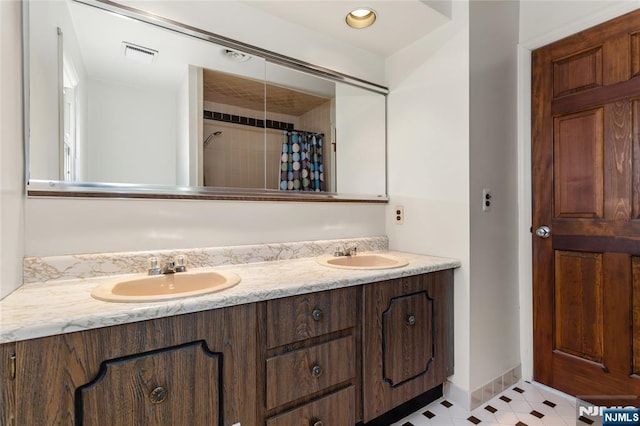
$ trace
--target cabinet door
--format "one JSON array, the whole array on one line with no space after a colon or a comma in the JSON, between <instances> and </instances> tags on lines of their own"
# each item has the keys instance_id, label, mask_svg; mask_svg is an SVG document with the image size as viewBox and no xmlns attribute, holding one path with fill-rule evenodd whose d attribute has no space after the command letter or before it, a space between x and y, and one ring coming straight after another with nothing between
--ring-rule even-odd
<instances>
[{"instance_id":1,"label":"cabinet door","mask_svg":"<svg viewBox=\"0 0 640 426\"><path fill-rule=\"evenodd\" d=\"M125 390L122 395L139 395L143 401L155 387L165 386L161 380L165 376L170 384L186 384L194 378L197 387L210 385L217 389L216 377L221 378L224 386L216 391L222 394L223 426L230 426L238 422L244 425L258 425L257 398L257 357L256 344L257 326L255 304L238 306L139 322L18 342L16 344L17 363L16 374L16 425L76 425L80 388L101 376L105 360L124 359L123 366L133 366L137 361L154 373L162 369L157 386L136 390ZM165 358L158 356L144 357L151 352L159 354L164 350L171 350L186 344L204 340L209 351L221 354L222 360L220 365L214 360L209 360L201 348L177 350ZM112 407L101 415L107 419L118 418L120 414L114 412L123 396L117 396L115 400L102 402ZM172 423L150 422L129 423L129 424L150 426ZM166 403L175 398L174 392L169 388ZM199 424L190 420L172 424L179 425ZM214 391L205 390L207 396L217 400ZM126 378L128 374L123 370L113 375ZM189 400L180 396L180 403L191 404ZM213 374L209 369L220 368L220 372ZM143 381L154 376L150 375L139 378ZM178 394L192 391L182 389Z\"/></svg>"},{"instance_id":2,"label":"cabinet door","mask_svg":"<svg viewBox=\"0 0 640 426\"><path fill-rule=\"evenodd\" d=\"M369 421L445 382L447 377L453 373L453 271L447 270L368 285L364 286L363 340L364 344L363 362L364 422Z\"/></svg>"},{"instance_id":3,"label":"cabinet door","mask_svg":"<svg viewBox=\"0 0 640 426\"><path fill-rule=\"evenodd\" d=\"M426 373L435 356L433 345L434 322L433 313L433 299L429 297L427 291L420 292L391 298L387 309L382 315L382 344L383 380L393 387L397 387L410 380Z\"/></svg>"},{"instance_id":4,"label":"cabinet door","mask_svg":"<svg viewBox=\"0 0 640 426\"><path fill-rule=\"evenodd\" d=\"M220 367L222 356L210 351L202 341L103 362L99 375L92 382L80 387L76 393L76 423L85 426L175 425L219 425L221 416ZM103 414L110 413L109 417Z\"/></svg>"},{"instance_id":5,"label":"cabinet door","mask_svg":"<svg viewBox=\"0 0 640 426\"><path fill-rule=\"evenodd\" d=\"M0 344L0 426L15 424L15 393L16 389L15 370L15 343Z\"/></svg>"}]
</instances>

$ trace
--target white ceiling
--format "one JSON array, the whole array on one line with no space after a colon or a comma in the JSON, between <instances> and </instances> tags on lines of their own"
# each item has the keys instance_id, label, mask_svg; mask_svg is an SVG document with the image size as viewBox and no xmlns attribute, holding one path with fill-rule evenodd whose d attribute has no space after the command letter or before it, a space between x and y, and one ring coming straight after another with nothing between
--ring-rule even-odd
<instances>
[{"instance_id":1,"label":"white ceiling","mask_svg":"<svg viewBox=\"0 0 640 426\"><path fill-rule=\"evenodd\" d=\"M344 0L340 1L330 0L296 0L284 1L262 0L250 0L243 3L285 20L289 21L384 57L388 57L434 30L450 19L434 9L439 9L446 14L452 1L388 0ZM369 7L377 13L377 20L371 27L363 29L351 29L345 22L345 17L350 11L361 7Z\"/></svg>"}]
</instances>

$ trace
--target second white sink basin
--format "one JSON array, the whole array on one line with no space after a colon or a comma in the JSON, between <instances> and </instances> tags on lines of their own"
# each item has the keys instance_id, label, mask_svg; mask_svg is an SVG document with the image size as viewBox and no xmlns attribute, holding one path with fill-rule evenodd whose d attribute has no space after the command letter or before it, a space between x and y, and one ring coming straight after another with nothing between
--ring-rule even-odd
<instances>
[{"instance_id":1,"label":"second white sink basin","mask_svg":"<svg viewBox=\"0 0 640 426\"><path fill-rule=\"evenodd\" d=\"M241 280L239 276L233 272L217 270L208 268L198 270L171 274L148 276L142 276L109 282L94 289L91 295L97 299L112 302L154 302L201 295L221 291L237 285Z\"/></svg>"},{"instance_id":2,"label":"second white sink basin","mask_svg":"<svg viewBox=\"0 0 640 426\"><path fill-rule=\"evenodd\" d=\"M357 255L349 256L335 256L318 258L318 262L322 265L335 268L350 269L374 270L381 269L389 269L403 267L409 264L409 262L403 259L384 253L358 253Z\"/></svg>"}]
</instances>

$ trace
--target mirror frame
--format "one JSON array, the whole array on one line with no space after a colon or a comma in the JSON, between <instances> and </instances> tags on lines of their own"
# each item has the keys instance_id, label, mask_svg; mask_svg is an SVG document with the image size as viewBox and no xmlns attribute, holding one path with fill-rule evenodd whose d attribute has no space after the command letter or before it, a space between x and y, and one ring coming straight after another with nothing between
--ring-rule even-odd
<instances>
[{"instance_id":1,"label":"mirror frame","mask_svg":"<svg viewBox=\"0 0 640 426\"><path fill-rule=\"evenodd\" d=\"M29 51L30 42L29 33L29 0L24 0L23 9L23 80L25 184L27 196L101 198L197 199L218 200L267 201L338 202L388 203L387 155L388 147L386 126L389 89L384 86L248 44L144 11L107 0L71 0L93 7L216 44L262 58L268 62L280 65L312 75L333 81L347 84L383 95L385 100L385 194L375 195L368 194L362 195L325 192L294 192L265 189L244 189L238 188L170 186L143 184L115 184L92 182L72 182L30 179L30 74Z\"/></svg>"}]
</instances>

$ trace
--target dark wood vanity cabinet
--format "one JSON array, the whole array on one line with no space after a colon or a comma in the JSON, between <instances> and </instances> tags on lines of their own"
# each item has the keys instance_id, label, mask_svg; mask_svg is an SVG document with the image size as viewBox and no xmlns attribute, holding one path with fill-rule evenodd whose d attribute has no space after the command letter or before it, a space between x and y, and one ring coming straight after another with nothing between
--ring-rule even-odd
<instances>
[{"instance_id":1,"label":"dark wood vanity cabinet","mask_svg":"<svg viewBox=\"0 0 640 426\"><path fill-rule=\"evenodd\" d=\"M453 375L453 270L446 270L367 285L363 287L363 376L362 380L364 419L365 423L445 382L448 376Z\"/></svg>"},{"instance_id":2,"label":"dark wood vanity cabinet","mask_svg":"<svg viewBox=\"0 0 640 426\"><path fill-rule=\"evenodd\" d=\"M11 426L15 425L16 380L15 379L15 343L7 343L0 345L0 426Z\"/></svg>"},{"instance_id":3,"label":"dark wood vanity cabinet","mask_svg":"<svg viewBox=\"0 0 640 426\"><path fill-rule=\"evenodd\" d=\"M352 287L267 301L262 306L265 320L264 347L265 412L266 426L330 425L335 426L352 426L359 420L360 368L360 327L359 288Z\"/></svg>"},{"instance_id":4,"label":"dark wood vanity cabinet","mask_svg":"<svg viewBox=\"0 0 640 426\"><path fill-rule=\"evenodd\" d=\"M257 412L256 306L252 304L208 311L36 339L16 343L16 425L62 424L67 425L168 425L189 424L230 426L238 422L244 425L258 425Z\"/></svg>"},{"instance_id":5,"label":"dark wood vanity cabinet","mask_svg":"<svg viewBox=\"0 0 640 426\"><path fill-rule=\"evenodd\" d=\"M0 345L0 425L179 425L306 426L352 426L359 422L367 422L445 382L453 372L453 270L445 271L207 311L59 335Z\"/></svg>"}]
</instances>

